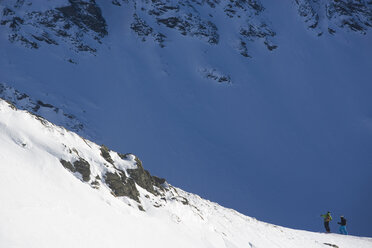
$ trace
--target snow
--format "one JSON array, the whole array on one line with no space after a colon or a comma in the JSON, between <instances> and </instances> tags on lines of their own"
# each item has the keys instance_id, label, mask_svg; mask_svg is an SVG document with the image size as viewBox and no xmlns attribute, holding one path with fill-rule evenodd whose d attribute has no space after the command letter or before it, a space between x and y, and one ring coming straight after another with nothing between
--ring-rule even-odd
<instances>
[{"instance_id":1,"label":"snow","mask_svg":"<svg viewBox=\"0 0 372 248\"><path fill-rule=\"evenodd\" d=\"M33 50L8 41L9 31L6 26L0 26L0 81L33 97L60 108L66 113L72 113L83 121L87 129L79 134L85 137L93 137L96 143L105 144L114 150L134 152L152 173L167 178L170 183L260 219L285 226L317 231L323 230L319 214L330 209L336 216L343 214L351 221L350 233L372 236L370 226L372 202L370 176L372 172L370 151L372 146L371 95L372 64L371 33L364 35L339 29L335 35L324 33L321 37L309 30L291 1L261 0L265 7L264 18L277 34L274 40L279 48L268 52L261 40L248 45L251 59L244 58L236 50L237 38L235 32L243 21L226 17L218 6L213 15L220 34L220 44L211 46L201 39L182 35L163 26L158 29L169 37L163 49L150 38L145 43L130 30L133 12L132 3L115 6L109 1L97 0L108 25L108 36L104 38L95 55L87 53L76 53L70 44L61 42L58 46L42 43L39 49ZM59 135L35 145L38 134L30 137L14 133L15 141L33 150L42 145L55 157L67 159L73 155L60 151ZM99 147L92 145L94 152L73 134L64 144L79 147L88 162L106 163L99 155ZM44 10L68 1L33 1L31 8ZM229 76L232 83L226 84L205 77L205 71L218 77ZM115 160L123 169L132 166L118 159L114 153ZM96 166L94 173L102 173L104 169ZM199 10L204 18L208 10L204 8ZM13 123L14 129L23 127L21 123ZM69 63L69 58L77 64Z\"/></svg>"},{"instance_id":2,"label":"snow","mask_svg":"<svg viewBox=\"0 0 372 248\"><path fill-rule=\"evenodd\" d=\"M66 147L74 147L87 161L91 161L95 168L104 167L105 162L100 155L99 146L49 122L41 121L27 112L13 109L7 102L0 100L0 183L0 197L2 201L0 208L0 243L3 248L84 247L116 247L120 246L137 247L193 247L208 248L267 247L306 248L327 247L324 243L334 244L341 248L368 248L372 246L372 239L334 234L326 234L295 230L269 224L241 214L231 209L227 209L217 204L203 199L196 195L177 189L178 197L185 197L189 202L188 206L169 199L161 208L152 207L150 201L156 199L154 195L149 199L143 196L140 201L147 204L145 213L128 204L128 199L117 198L110 194L107 188L94 189L79 179L61 165L59 159L70 154ZM110 153L114 158L115 153L111 151ZM142 193L151 194L141 189ZM115 161L121 159L116 156Z\"/></svg>"}]
</instances>

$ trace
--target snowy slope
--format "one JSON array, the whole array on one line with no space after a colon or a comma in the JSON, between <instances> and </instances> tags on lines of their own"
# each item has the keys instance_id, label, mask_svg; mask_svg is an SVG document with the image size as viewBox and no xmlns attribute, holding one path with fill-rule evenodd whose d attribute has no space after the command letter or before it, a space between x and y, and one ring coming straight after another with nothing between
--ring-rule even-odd
<instances>
[{"instance_id":1,"label":"snowy slope","mask_svg":"<svg viewBox=\"0 0 372 248\"><path fill-rule=\"evenodd\" d=\"M102 143L115 150L129 151L138 155L152 171L167 178L170 183L259 219L289 227L318 231L324 230L318 214L331 209L335 216L345 214L350 222L350 233L371 236L370 224L372 217L371 157L372 141L372 67L371 2L362 0L297 0L204 1L148 0L108 1L63 0L59 1L1 0L0 5L0 82L7 87L2 96L31 111L38 101L45 104L36 113L85 137L92 137L95 142ZM27 94L30 98L18 100L16 91ZM75 116L77 120L72 121L64 115Z\"/></svg>"},{"instance_id":2,"label":"snowy slope","mask_svg":"<svg viewBox=\"0 0 372 248\"><path fill-rule=\"evenodd\" d=\"M174 187L163 181L156 191L150 192L136 184L135 188L140 192L138 202L127 196L115 197L104 174L123 172L133 180L138 180L130 177L130 170L138 168L134 155L127 155L122 159L117 152L110 151L106 155L101 147L61 127L56 126L39 117L33 115L28 112L18 110L1 99L0 101L0 195L2 202L0 206L0 247L12 248L75 247L117 247L122 246L133 247L182 247L235 248L239 247L259 248L267 247L308 248L325 247L369 248L372 244L372 239L334 234L315 233L290 229L265 223L191 194ZM89 173L80 169L74 173L62 165L61 160L76 161L82 159L89 164ZM143 206L140 211L139 205Z\"/></svg>"}]
</instances>

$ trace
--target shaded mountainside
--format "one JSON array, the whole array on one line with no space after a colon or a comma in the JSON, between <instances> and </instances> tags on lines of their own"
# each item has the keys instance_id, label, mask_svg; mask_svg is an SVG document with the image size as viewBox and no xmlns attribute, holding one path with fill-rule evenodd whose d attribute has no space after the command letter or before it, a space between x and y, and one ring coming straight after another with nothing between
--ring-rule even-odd
<instances>
[{"instance_id":1,"label":"shaded mountainside","mask_svg":"<svg viewBox=\"0 0 372 248\"><path fill-rule=\"evenodd\" d=\"M173 247L176 241L179 247L241 248L285 247L324 248L330 246L334 247L365 248L370 247L372 239L338 235L314 233L289 229L261 222L169 185L164 179L150 175L143 167L141 162L134 154L121 154L110 150L104 146L100 146L28 112L18 110L12 105L0 99L0 147L5 157L1 156L0 195L3 201L0 207L0 216L3 220L0 225L0 242L6 247L39 247L81 247L82 243L91 247L101 247L105 244L113 248L127 243L134 247Z\"/></svg>"},{"instance_id":2,"label":"shaded mountainside","mask_svg":"<svg viewBox=\"0 0 372 248\"><path fill-rule=\"evenodd\" d=\"M52 149L53 165L83 181L82 185L97 192L105 191L111 197L148 212L162 205L181 205L188 208L179 189L177 194L164 180L153 176L145 170L136 155L116 153L112 150L133 152L144 161L149 170L165 177L171 183L249 215L253 215L265 221L291 227L317 231L324 230L318 214L325 210L334 210L336 215L344 214L354 223L350 233L371 236L369 225L372 188L368 177L372 172L368 147L372 147L371 116L372 73L371 26L371 1L361 0L183 0L1 0L0 8L0 96L16 106L72 131L83 137L108 147L94 145L86 151L84 143L79 137L80 146L58 143L58 152ZM17 147L27 150L27 139L16 138ZM340 190L340 181L348 181L349 190ZM182 214L175 214L174 220L182 219ZM199 212L191 206L192 215ZM301 222L291 216L302 216Z\"/></svg>"},{"instance_id":3,"label":"shaded mountainside","mask_svg":"<svg viewBox=\"0 0 372 248\"><path fill-rule=\"evenodd\" d=\"M73 131L85 136L89 136L86 132L85 127L82 120L79 120L75 115L68 113L61 108L48 103L46 103L41 100L37 100L32 98L28 95L17 90L5 84L0 83L0 96L1 98L10 102L20 109L26 110L36 115L41 116L57 124L65 127Z\"/></svg>"},{"instance_id":4,"label":"shaded mountainside","mask_svg":"<svg viewBox=\"0 0 372 248\"><path fill-rule=\"evenodd\" d=\"M142 41L151 40L164 47L168 41L168 29L174 29L182 35L198 38L212 45L218 45L220 38L223 34L215 20L222 15L228 17L224 20L236 34L231 45L243 56L250 57L249 48L251 42L260 41L264 43L269 51L275 49L279 46L275 41L276 31L270 26L270 18L264 17L265 7L259 0L238 0L224 1L214 0L202 1L198 0L176 1L158 0L154 1L144 0L139 1L133 0L116 0L111 3L119 7L132 9L132 21L130 27L133 31ZM0 5L1 9L0 24L8 28L10 32L8 37L11 42L16 42L30 48L37 49L43 44L56 45L68 42L71 48L77 52L83 51L92 53L96 52L104 37L108 35L108 30L106 22L99 5L99 1L73 0L58 1L54 5L49 3L45 6L39 6L31 1L23 0L3 1ZM325 30L332 34L336 32L337 28L344 28L365 34L372 25L372 2L365 0L355 0L325 1L315 0L295 0L299 15L303 17L306 24L309 28L317 31L320 36Z\"/></svg>"},{"instance_id":5,"label":"shaded mountainside","mask_svg":"<svg viewBox=\"0 0 372 248\"><path fill-rule=\"evenodd\" d=\"M320 35L325 31L331 34L336 33L336 30L340 28L346 28L346 29L364 34L372 27L372 1L366 0L342 0L332 1L310 0L297 0L295 1L298 6L298 12L304 19L309 29L312 29Z\"/></svg>"},{"instance_id":6,"label":"shaded mountainside","mask_svg":"<svg viewBox=\"0 0 372 248\"><path fill-rule=\"evenodd\" d=\"M174 29L184 36L196 37L212 45L217 45L221 36L218 26L214 23L215 16L222 14L228 16L227 20L233 28L235 22L239 23L238 28L234 28L236 33L235 45L240 53L244 56L249 57L248 50L248 43L257 40L262 40L269 50L273 50L278 46L273 43L274 32L261 16L264 8L260 2L255 0L245 1L238 0L232 1L149 1L115 1L111 3L124 8L131 8L133 13L132 18L133 20L130 27L134 33L144 41L151 39L158 43L163 48L167 41L168 29ZM65 1L57 1L60 6L41 11L37 9L31 1L18 0L17 2L11 1L3 1L1 12L1 25L6 26L10 31L9 38L10 42L18 42L27 47L36 49L43 44L55 45L68 42L73 50L95 53L102 39L108 34L106 22L98 3L94 1L73 0Z\"/></svg>"},{"instance_id":7,"label":"shaded mountainside","mask_svg":"<svg viewBox=\"0 0 372 248\"><path fill-rule=\"evenodd\" d=\"M82 181L89 184L93 189L107 188L113 196L128 199L128 204L137 205L139 209L144 210L141 201L147 200L146 205L151 204L155 207L159 207L168 200L176 200L182 202L182 204L188 204L187 200L177 194L177 189L169 185L165 179L153 176L149 172L143 168L142 163L136 155L128 153L126 154L117 153L108 149L105 145L99 146L77 135L72 133L61 127L56 126L40 116L27 112L21 113L33 124L38 121L40 128L48 132L55 133L54 138L58 148L62 148L62 153L58 149L53 151L48 151L52 154L60 154L55 158L59 160L62 166ZM84 151L68 143L63 141L66 135L71 136L78 140L77 144L85 146ZM3 106L2 112L6 109L17 112L17 108L9 100L7 104L1 97L0 100L5 108ZM20 146L26 149L31 147L31 140L25 139L16 139L15 142ZM16 90L16 96L20 94ZM24 99L29 97L24 95ZM18 102L20 106L25 107ZM46 107L52 108L51 105ZM33 104L33 102L28 103Z\"/></svg>"},{"instance_id":8,"label":"shaded mountainside","mask_svg":"<svg viewBox=\"0 0 372 248\"><path fill-rule=\"evenodd\" d=\"M41 44L58 45L63 42L70 44L70 47L76 51L82 51L94 53L102 38L107 35L106 24L101 12L95 1L81 1L77 0L63 1L59 1L54 4L59 7L48 8L50 3L45 6L33 6L38 4L31 1L19 0L15 1L3 1L0 6L2 6L2 14L0 24L10 29L9 40L12 42L17 42L27 47L34 49L39 48ZM38 10L42 9L46 8L46 10Z\"/></svg>"}]
</instances>

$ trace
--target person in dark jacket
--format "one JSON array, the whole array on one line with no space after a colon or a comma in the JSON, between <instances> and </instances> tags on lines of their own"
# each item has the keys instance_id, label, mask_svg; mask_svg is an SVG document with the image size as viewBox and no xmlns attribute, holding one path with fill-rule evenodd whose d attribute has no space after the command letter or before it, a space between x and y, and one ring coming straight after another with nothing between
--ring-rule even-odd
<instances>
[{"instance_id":1,"label":"person in dark jacket","mask_svg":"<svg viewBox=\"0 0 372 248\"><path fill-rule=\"evenodd\" d=\"M332 218L329 211L328 210L327 214L322 215L320 216L324 218L324 226L326 230L327 233L331 233L330 232L329 222L333 219Z\"/></svg>"},{"instance_id":2,"label":"person in dark jacket","mask_svg":"<svg viewBox=\"0 0 372 248\"><path fill-rule=\"evenodd\" d=\"M341 221L337 223L340 225L339 230L340 234L348 235L348 233L346 229L346 218L345 220L344 216L339 217L341 218Z\"/></svg>"}]
</instances>

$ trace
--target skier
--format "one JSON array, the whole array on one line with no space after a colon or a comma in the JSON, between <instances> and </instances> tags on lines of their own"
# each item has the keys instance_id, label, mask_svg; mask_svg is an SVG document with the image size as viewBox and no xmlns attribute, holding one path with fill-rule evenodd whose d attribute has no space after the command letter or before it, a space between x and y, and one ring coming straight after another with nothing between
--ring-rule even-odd
<instances>
[{"instance_id":1,"label":"skier","mask_svg":"<svg viewBox=\"0 0 372 248\"><path fill-rule=\"evenodd\" d=\"M327 214L322 215L320 216L324 218L324 225L327 233L331 233L330 232L329 222L333 219L332 218L329 211L328 210Z\"/></svg>"},{"instance_id":2,"label":"skier","mask_svg":"<svg viewBox=\"0 0 372 248\"><path fill-rule=\"evenodd\" d=\"M341 221L337 223L340 225L339 230L340 234L343 234L348 235L348 233L346 229L346 218L345 220L344 216L339 217L341 218Z\"/></svg>"}]
</instances>

